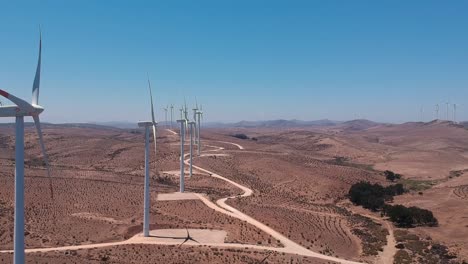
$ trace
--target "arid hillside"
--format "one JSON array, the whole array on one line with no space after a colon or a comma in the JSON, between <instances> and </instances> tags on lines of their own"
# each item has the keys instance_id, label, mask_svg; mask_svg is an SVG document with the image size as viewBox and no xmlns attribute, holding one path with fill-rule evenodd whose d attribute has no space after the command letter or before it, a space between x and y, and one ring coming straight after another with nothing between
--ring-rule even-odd
<instances>
[{"instance_id":1,"label":"arid hillside","mask_svg":"<svg viewBox=\"0 0 468 264\"><path fill-rule=\"evenodd\" d=\"M252 190L250 196L239 196L243 192L237 187L196 168L194 177L186 179L187 192L202 193L215 204L227 196L227 204L278 232L306 249L339 259L373 263L399 262L400 255L413 252L408 249L398 253L389 238L401 231L416 235L422 239L431 238L432 244L439 243L458 255L457 261L468 257L468 232L466 226L468 184L468 130L448 122L415 123L388 125L360 121L332 126L301 129L243 128L203 129L202 156L193 158L195 165L220 175ZM35 132L28 128L26 135L26 248L44 248L103 243L123 242L141 232L143 209L144 144L142 131L114 129L99 127L69 127L52 126L44 128L45 142L52 167L52 187L54 194L53 200ZM279 248L285 245L257 226L211 208L204 201L194 200L159 201L158 195L178 191L179 146L177 134L161 129L158 135L158 156L151 158L151 229L202 229L227 231L223 242ZM275 253L269 256L267 251L255 249L236 249L186 245L179 251L169 245L147 245L137 246L123 245L92 250L81 249L66 254L69 263L99 261L103 258L116 263L135 262L142 258L175 256L167 259L167 263L184 263L180 258L185 254L202 253L199 263L217 262L224 258L225 263L253 263L267 257L267 263L295 262L308 263L323 263L320 259ZM420 227L400 230L379 215L350 204L347 197L348 190L355 183L362 181L390 185L383 174L383 170L391 170L404 176L401 180L409 192L394 199L393 204L415 205L432 211L439 221L439 227ZM11 127L2 126L0 132L0 250L12 249L13 239L14 141ZM45 252L27 255L28 261L36 260L40 263L55 263L60 253ZM12 256L7 253L0 253L0 259L8 260Z\"/></svg>"}]
</instances>

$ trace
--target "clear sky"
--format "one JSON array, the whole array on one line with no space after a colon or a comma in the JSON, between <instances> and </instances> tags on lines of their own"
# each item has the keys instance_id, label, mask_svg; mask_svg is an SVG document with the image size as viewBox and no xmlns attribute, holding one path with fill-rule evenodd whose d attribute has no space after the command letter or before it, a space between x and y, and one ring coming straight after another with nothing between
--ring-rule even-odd
<instances>
[{"instance_id":1,"label":"clear sky","mask_svg":"<svg viewBox=\"0 0 468 264\"><path fill-rule=\"evenodd\" d=\"M197 94L198 101L203 104L207 121L265 120L278 118L311 120L322 119L346 120L361 117L377 121L398 122L419 120L422 105L425 121L434 118L434 105L442 102L441 115L445 115L445 101L461 104L457 111L460 118L468 121L468 1L393 0L389 1L323 1L221 0L203 1L82 1L3 1L0 8L0 87L29 101L37 59L38 29L41 23L43 31L43 63L40 102L46 109L41 119L51 122L136 121L150 118L146 71L150 76L153 86L158 119L163 119L162 107L171 103L181 106L185 98L192 105Z\"/></svg>"}]
</instances>

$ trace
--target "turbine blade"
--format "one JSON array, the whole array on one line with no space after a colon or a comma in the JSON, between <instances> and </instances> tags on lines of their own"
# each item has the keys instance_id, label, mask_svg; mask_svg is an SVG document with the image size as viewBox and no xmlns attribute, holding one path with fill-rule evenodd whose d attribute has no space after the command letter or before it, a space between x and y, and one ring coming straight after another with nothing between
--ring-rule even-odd
<instances>
[{"instance_id":1,"label":"turbine blade","mask_svg":"<svg viewBox=\"0 0 468 264\"><path fill-rule=\"evenodd\" d=\"M155 156L156 158L157 150L157 146L156 137L157 139L156 125L153 124L153 133L155 152Z\"/></svg>"},{"instance_id":2,"label":"turbine blade","mask_svg":"<svg viewBox=\"0 0 468 264\"><path fill-rule=\"evenodd\" d=\"M32 93L32 104L37 105L38 105L39 99L39 94L40 80L41 64L41 60L42 40L42 33L40 32L39 51L38 62L36 70L36 72L33 84Z\"/></svg>"},{"instance_id":3,"label":"turbine blade","mask_svg":"<svg viewBox=\"0 0 468 264\"><path fill-rule=\"evenodd\" d=\"M0 95L8 99L15 104L22 110L30 111L34 110L34 107L30 104L22 99L19 98L5 91L0 89Z\"/></svg>"},{"instance_id":4,"label":"turbine blade","mask_svg":"<svg viewBox=\"0 0 468 264\"><path fill-rule=\"evenodd\" d=\"M151 106L152 122L155 123L155 118L154 111L153 100L152 93L151 84L148 76L148 82L150 95L151 105Z\"/></svg>"},{"instance_id":5,"label":"turbine blade","mask_svg":"<svg viewBox=\"0 0 468 264\"><path fill-rule=\"evenodd\" d=\"M178 247L180 248L182 245L188 241L187 237Z\"/></svg>"},{"instance_id":6,"label":"turbine blade","mask_svg":"<svg viewBox=\"0 0 468 264\"><path fill-rule=\"evenodd\" d=\"M52 180L50 171L50 167L47 154L46 153L45 144L44 146L43 136L42 132L41 127L39 116L33 116L34 121L38 135L41 149L46 166L47 171L49 180L49 184L51 195L52 200L54 197L52 185Z\"/></svg>"}]
</instances>

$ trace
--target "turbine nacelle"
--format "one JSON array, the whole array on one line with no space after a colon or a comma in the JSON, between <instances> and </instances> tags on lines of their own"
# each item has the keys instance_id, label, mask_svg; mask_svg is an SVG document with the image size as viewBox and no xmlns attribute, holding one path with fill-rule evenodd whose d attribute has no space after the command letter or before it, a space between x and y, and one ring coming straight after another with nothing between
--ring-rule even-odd
<instances>
[{"instance_id":1,"label":"turbine nacelle","mask_svg":"<svg viewBox=\"0 0 468 264\"><path fill-rule=\"evenodd\" d=\"M139 121L138 124L139 127L150 127L154 125L157 125L157 122L153 123L152 121Z\"/></svg>"},{"instance_id":2,"label":"turbine nacelle","mask_svg":"<svg viewBox=\"0 0 468 264\"><path fill-rule=\"evenodd\" d=\"M7 117L28 116L37 116L45 110L42 106L31 104L5 91L0 89L0 95L6 98L15 104L17 106L0 106L0 117Z\"/></svg>"}]
</instances>

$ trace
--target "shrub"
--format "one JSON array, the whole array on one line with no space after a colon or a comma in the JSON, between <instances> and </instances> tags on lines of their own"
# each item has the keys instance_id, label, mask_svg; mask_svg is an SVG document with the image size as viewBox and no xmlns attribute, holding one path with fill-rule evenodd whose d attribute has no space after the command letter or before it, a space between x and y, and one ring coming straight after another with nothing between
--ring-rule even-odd
<instances>
[{"instance_id":1,"label":"shrub","mask_svg":"<svg viewBox=\"0 0 468 264\"><path fill-rule=\"evenodd\" d=\"M376 211L382 208L387 200L392 200L393 196L402 194L404 192L403 185L399 184L384 187L378 184L372 184L368 182L359 182L351 186L348 194L350 199L354 204L361 205L365 208L374 211Z\"/></svg>"},{"instance_id":2,"label":"shrub","mask_svg":"<svg viewBox=\"0 0 468 264\"><path fill-rule=\"evenodd\" d=\"M245 140L245 139L249 139L250 138L246 135L244 134L235 134L231 136L233 137Z\"/></svg>"},{"instance_id":3,"label":"shrub","mask_svg":"<svg viewBox=\"0 0 468 264\"><path fill-rule=\"evenodd\" d=\"M386 179L393 182L393 181L401 179L401 175L388 170L384 171L384 173L385 177L386 175Z\"/></svg>"},{"instance_id":4,"label":"shrub","mask_svg":"<svg viewBox=\"0 0 468 264\"><path fill-rule=\"evenodd\" d=\"M392 222L396 223L396 225L400 227L404 227L408 228L418 226L438 226L438 220L434 217L432 212L428 210L416 207L406 207L402 205L394 205L396 206L389 205L385 205L383 209L384 214L388 216Z\"/></svg>"}]
</instances>

